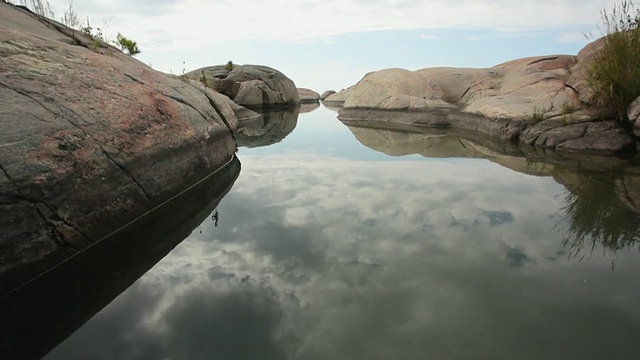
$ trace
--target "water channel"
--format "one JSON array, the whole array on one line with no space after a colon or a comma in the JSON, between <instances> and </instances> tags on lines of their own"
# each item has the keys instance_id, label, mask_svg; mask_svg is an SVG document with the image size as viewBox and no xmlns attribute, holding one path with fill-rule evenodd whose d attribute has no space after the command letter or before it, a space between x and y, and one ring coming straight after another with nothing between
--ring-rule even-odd
<instances>
[{"instance_id":1,"label":"water channel","mask_svg":"<svg viewBox=\"0 0 640 360\"><path fill-rule=\"evenodd\" d=\"M155 229L150 240L179 229L149 271L137 269L132 280L106 295L99 292L110 286L127 267L142 261L143 255L122 260L115 275L86 278L94 290L72 293L76 301L85 292L94 294L95 311L86 313L67 334L52 322L33 323L45 333L58 332L45 359L559 359L640 359L640 252L640 167L602 162L524 156L502 144L484 144L450 134L347 126L336 119L335 111L321 107L310 112L263 117L240 133L239 163L215 191L207 190L192 195L167 211L183 216L172 223L152 218L140 231ZM77 317L65 299L51 311L61 318ZM38 304L20 302L13 310L28 312ZM58 292L65 292L64 280L60 280ZM60 276L78 276L79 269ZM109 254L99 253L96 258L107 259Z\"/></svg>"}]
</instances>

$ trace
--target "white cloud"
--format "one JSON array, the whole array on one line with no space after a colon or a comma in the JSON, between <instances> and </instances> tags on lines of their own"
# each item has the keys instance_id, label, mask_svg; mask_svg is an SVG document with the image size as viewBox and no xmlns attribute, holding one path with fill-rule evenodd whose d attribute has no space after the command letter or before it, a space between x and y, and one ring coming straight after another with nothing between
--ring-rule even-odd
<instances>
[{"instance_id":1,"label":"white cloud","mask_svg":"<svg viewBox=\"0 0 640 360\"><path fill-rule=\"evenodd\" d=\"M423 34L419 36L420 38L430 40L435 40L439 38L437 35L427 34Z\"/></svg>"},{"instance_id":2,"label":"white cloud","mask_svg":"<svg viewBox=\"0 0 640 360\"><path fill-rule=\"evenodd\" d=\"M81 11L92 17L113 16L113 25L116 31L125 31L147 48L170 49L198 48L230 40L262 39L302 40L339 34L386 29L437 29L460 28L485 28L510 31L557 28L576 26L595 26L599 21L599 10L606 7L610 1L577 1L573 0L557 1L494 1L484 0L471 3L466 1L379 1L373 2L328 0L320 2L294 2L287 0L261 1L239 0L229 2L193 0L167 0L159 4L149 2L135 3L111 0L78 4ZM166 33L166 39L159 41L153 35L159 32Z\"/></svg>"}]
</instances>

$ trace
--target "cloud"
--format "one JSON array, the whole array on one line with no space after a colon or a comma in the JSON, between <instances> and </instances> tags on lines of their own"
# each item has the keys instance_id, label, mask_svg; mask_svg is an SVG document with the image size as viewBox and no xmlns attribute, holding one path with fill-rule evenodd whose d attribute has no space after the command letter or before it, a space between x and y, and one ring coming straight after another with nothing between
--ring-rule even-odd
<instances>
[{"instance_id":1,"label":"cloud","mask_svg":"<svg viewBox=\"0 0 640 360\"><path fill-rule=\"evenodd\" d=\"M373 2L332 0L309 3L294 3L283 0L260 2L241 0L225 2L209 2L197 0L166 0L159 3L147 1L133 3L120 1L95 1L84 5L82 11L91 16L113 16L114 27L131 31L134 38L148 46L156 46L148 35L158 31L169 31L171 44L158 47L165 50L197 48L226 41L249 39L277 39L291 41L299 41L341 34L377 30L408 29L445 29L456 28L479 29L495 29L503 31L520 31L565 28L573 26L592 26L598 23L599 10L607 5L607 1L596 1L582 2L573 0L557 1L529 1L523 2L482 0L471 3L467 1L379 1Z\"/></svg>"},{"instance_id":2,"label":"cloud","mask_svg":"<svg viewBox=\"0 0 640 360\"><path fill-rule=\"evenodd\" d=\"M435 40L440 38L436 35L428 34L422 34L418 37L422 38L420 39Z\"/></svg>"}]
</instances>

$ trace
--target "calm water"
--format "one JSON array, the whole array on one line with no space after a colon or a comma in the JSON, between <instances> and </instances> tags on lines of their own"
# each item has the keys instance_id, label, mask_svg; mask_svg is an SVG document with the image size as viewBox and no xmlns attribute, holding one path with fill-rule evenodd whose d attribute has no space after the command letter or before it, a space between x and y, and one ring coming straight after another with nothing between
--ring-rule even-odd
<instances>
[{"instance_id":1,"label":"calm water","mask_svg":"<svg viewBox=\"0 0 640 360\"><path fill-rule=\"evenodd\" d=\"M640 172L633 169L613 176L493 153L487 148L456 138L365 129L350 129L335 119L335 112L321 108L292 119L278 131L293 131L278 143L279 136L256 125L254 131L238 155L243 167L233 187L217 207L218 223L209 215L183 242L45 357L49 359L544 359L639 359L640 355L640 261L638 246L640 216L634 209L634 191L640 192Z\"/></svg>"}]
</instances>

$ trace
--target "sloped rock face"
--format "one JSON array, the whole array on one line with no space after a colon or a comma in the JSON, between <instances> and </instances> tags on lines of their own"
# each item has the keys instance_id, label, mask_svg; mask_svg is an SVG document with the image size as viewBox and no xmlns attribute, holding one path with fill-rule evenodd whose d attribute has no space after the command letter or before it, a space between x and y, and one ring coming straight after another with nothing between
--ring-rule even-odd
<instances>
[{"instance_id":1,"label":"sloped rock face","mask_svg":"<svg viewBox=\"0 0 640 360\"><path fill-rule=\"evenodd\" d=\"M604 121L612 115L591 107L594 102L594 95L585 78L586 70L600 43L600 39L586 47L577 56L563 55L523 58L483 69L441 67L410 71L402 69L386 69L367 74L355 85L336 94L328 96L324 101L333 106L341 106L339 117L343 121L369 120L437 127L447 127L477 131L491 137L566 151L611 155L634 151L634 137L613 121Z\"/></svg>"},{"instance_id":2,"label":"sloped rock face","mask_svg":"<svg viewBox=\"0 0 640 360\"><path fill-rule=\"evenodd\" d=\"M252 109L277 109L289 107L301 103L297 89L293 81L277 70L266 66L254 65L233 65L232 70L223 65L200 68L187 73L188 78L200 81L208 87L227 96L237 104Z\"/></svg>"},{"instance_id":3,"label":"sloped rock face","mask_svg":"<svg viewBox=\"0 0 640 360\"><path fill-rule=\"evenodd\" d=\"M80 33L5 3L0 3L0 224L3 230L0 234L0 278L26 279L76 253L193 184L231 159L236 148L234 136L238 121L228 98L212 91L198 88L156 71L107 44L97 44Z\"/></svg>"}]
</instances>

